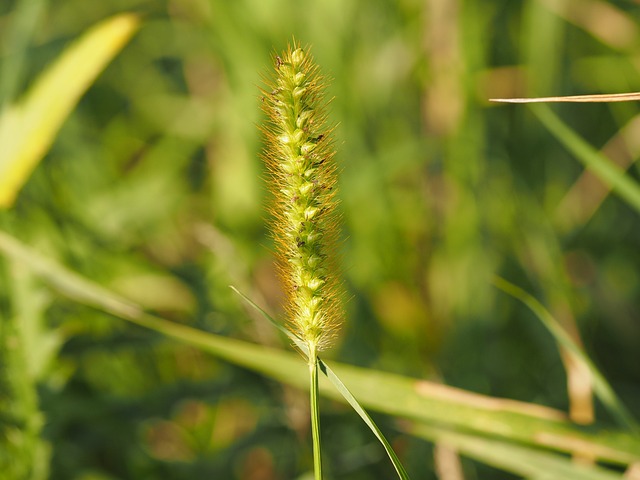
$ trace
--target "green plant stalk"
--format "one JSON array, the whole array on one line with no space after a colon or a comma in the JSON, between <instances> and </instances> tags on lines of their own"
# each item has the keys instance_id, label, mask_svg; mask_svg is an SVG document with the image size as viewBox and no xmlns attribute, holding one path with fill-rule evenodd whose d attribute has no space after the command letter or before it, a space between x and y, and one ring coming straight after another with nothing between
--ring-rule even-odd
<instances>
[{"instance_id":1,"label":"green plant stalk","mask_svg":"<svg viewBox=\"0 0 640 480\"><path fill-rule=\"evenodd\" d=\"M343 398L354 410L361 418L374 434L379 441L383 446L397 473L400 479L404 480L408 480L409 476L403 466L389 442L370 416L346 386L340 379L319 356L317 362L318 368L323 374L333 385ZM234 287L229 287L239 295L253 307L263 315L273 326L282 331L305 356L309 357L308 347L297 337L291 332L283 327L277 322L265 311L249 298Z\"/></svg>"},{"instance_id":2,"label":"green plant stalk","mask_svg":"<svg viewBox=\"0 0 640 480\"><path fill-rule=\"evenodd\" d=\"M313 448L314 470L315 480L323 480L322 468L321 440L320 436L319 399L318 368L318 362L317 351L313 350L309 358L310 382L310 406L311 424Z\"/></svg>"},{"instance_id":3,"label":"green plant stalk","mask_svg":"<svg viewBox=\"0 0 640 480\"><path fill-rule=\"evenodd\" d=\"M335 196L336 170L333 158L331 131L325 124L324 80L309 53L295 41L282 54L274 56L275 74L272 79L264 81L267 87L262 90L262 106L270 121L263 129L266 145L263 156L270 175L268 185L275 197L271 230L276 241L279 271L287 301L288 327L296 338L300 340L308 354L310 381L311 420L315 479L322 480L322 469L318 398L318 351L328 346L342 315L338 297L339 284L334 253L336 232Z\"/></svg>"}]
</instances>

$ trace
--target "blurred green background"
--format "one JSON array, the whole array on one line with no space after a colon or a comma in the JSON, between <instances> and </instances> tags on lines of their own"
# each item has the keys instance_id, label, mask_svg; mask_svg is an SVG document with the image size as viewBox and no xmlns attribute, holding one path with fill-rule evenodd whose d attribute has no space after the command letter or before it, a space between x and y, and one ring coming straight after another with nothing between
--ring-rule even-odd
<instances>
[{"instance_id":1,"label":"blurred green background","mask_svg":"<svg viewBox=\"0 0 640 480\"><path fill-rule=\"evenodd\" d=\"M570 404L588 418L589 400L569 400L565 369L555 343L531 313L491 285L497 273L522 286L544 303L569 330L579 330L583 344L630 409L640 416L640 262L638 214L589 175L524 106L497 106L486 99L494 97L640 91L640 2L580 0L325 0L321 2L282 0L110 0L4 1L0 5L0 48L3 103L17 99L70 42L99 21L122 11L142 14L141 29L85 94L11 209L0 212L0 226L65 265L172 320L219 334L283 348L290 347L228 288L231 283L278 316L281 302L267 227L269 198L261 159L259 87L271 67L271 55L295 38L309 46L323 72L330 76L331 121L337 125L340 209L343 217L342 247L347 317L337 344L326 356L348 363L439 381L487 395L510 398L568 410ZM38 403L43 441L34 438L53 479L101 480L114 479L294 479L311 470L307 395L56 295L20 267L3 260L0 270L0 315L3 320L21 314L34 319L33 360L41 371L37 400L21 385L7 349L4 353L0 419L7 431ZM393 479L393 473L382 448L350 409L324 400L322 414L325 460L331 479ZM640 119L637 103L554 106L568 124L638 178ZM376 416L414 478L437 478L432 445L396 432L393 419ZM463 458L465 479L508 479L514 476ZM596 406L596 416L605 423L611 420Z\"/></svg>"}]
</instances>

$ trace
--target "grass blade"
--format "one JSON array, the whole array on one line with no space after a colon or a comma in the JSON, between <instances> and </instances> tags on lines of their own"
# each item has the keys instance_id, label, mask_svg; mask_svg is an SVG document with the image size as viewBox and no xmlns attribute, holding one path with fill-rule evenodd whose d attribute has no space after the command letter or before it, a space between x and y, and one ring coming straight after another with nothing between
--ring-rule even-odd
<instances>
[{"instance_id":1,"label":"grass blade","mask_svg":"<svg viewBox=\"0 0 640 480\"><path fill-rule=\"evenodd\" d=\"M395 469L400 479L410 479L395 452L383 434L370 416L340 379L322 360L318 359L321 370L342 396L358 414L375 435L383 446Z\"/></svg>"},{"instance_id":2,"label":"grass blade","mask_svg":"<svg viewBox=\"0 0 640 480\"><path fill-rule=\"evenodd\" d=\"M572 339L546 308L532 296L519 287L500 277L494 277L494 284L501 290L525 304L538 318L554 337L558 343L571 352L587 367L593 379L594 390L605 406L622 427L629 428L637 433L640 432L638 425L635 420L617 396L606 379L585 353Z\"/></svg>"},{"instance_id":3,"label":"grass blade","mask_svg":"<svg viewBox=\"0 0 640 480\"><path fill-rule=\"evenodd\" d=\"M621 431L579 427L568 421L562 412L532 404L484 396L455 388L393 374L336 363L333 367L337 374L366 408L419 423L440 425L534 446L575 454L582 454L617 464L628 465L640 461L640 437ZM147 314L138 306L123 298L47 259L4 232L0 232L0 250L5 255L25 265L60 293L83 304L94 307L205 351L227 361L263 374L278 381L303 389L308 388L308 368L296 355L269 348L215 335ZM344 399L325 377L320 377L320 390L323 395L339 400Z\"/></svg>"},{"instance_id":4,"label":"grass blade","mask_svg":"<svg viewBox=\"0 0 640 480\"><path fill-rule=\"evenodd\" d=\"M47 152L61 126L80 98L107 64L122 48L137 29L139 22L138 17L132 14L122 14L104 21L92 28L62 54L60 58L43 73L21 101L6 108L0 115L0 208L7 208L11 206L17 194L39 162Z\"/></svg>"},{"instance_id":5,"label":"grass blade","mask_svg":"<svg viewBox=\"0 0 640 480\"><path fill-rule=\"evenodd\" d=\"M569 461L565 457L547 451L470 434L451 431L433 426L419 425L411 429L413 434L431 441L437 442L450 446L463 455L526 478L539 480L548 479L595 480L621 480L621 475L596 466L589 466Z\"/></svg>"},{"instance_id":6,"label":"grass blade","mask_svg":"<svg viewBox=\"0 0 640 480\"><path fill-rule=\"evenodd\" d=\"M263 309L241 292L235 286L230 286L231 289L240 296L255 309L276 328L286 335L293 343L305 356L307 360L309 356L308 347L302 340L274 319Z\"/></svg>"},{"instance_id":7,"label":"grass blade","mask_svg":"<svg viewBox=\"0 0 640 480\"><path fill-rule=\"evenodd\" d=\"M359 415L365 423L372 431L384 447L400 478L404 480L409 478L402 464L383 434L373 420L335 373L327 366L325 362L318 358L317 363L321 371L329 380L343 397ZM252 306L256 309L271 323L277 328L285 333L294 343L298 347L304 352L308 351L306 345L292 333L275 320L265 311L233 286L230 287Z\"/></svg>"},{"instance_id":8,"label":"grass blade","mask_svg":"<svg viewBox=\"0 0 640 480\"><path fill-rule=\"evenodd\" d=\"M547 129L587 168L594 172L604 183L608 185L633 208L640 212L640 186L620 168L587 143L568 126L545 105L535 104L530 107L534 113Z\"/></svg>"},{"instance_id":9,"label":"grass blade","mask_svg":"<svg viewBox=\"0 0 640 480\"><path fill-rule=\"evenodd\" d=\"M565 96L538 97L518 98L498 98L490 99L488 101L504 103L600 103L621 102L636 101L640 100L640 92L633 92L631 93L605 94L579 95Z\"/></svg>"}]
</instances>

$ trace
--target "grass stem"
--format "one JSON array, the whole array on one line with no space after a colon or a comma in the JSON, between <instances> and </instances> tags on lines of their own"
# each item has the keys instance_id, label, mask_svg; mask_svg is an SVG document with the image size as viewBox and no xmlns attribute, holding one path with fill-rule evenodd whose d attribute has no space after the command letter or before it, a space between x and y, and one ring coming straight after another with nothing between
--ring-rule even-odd
<instances>
[{"instance_id":1,"label":"grass stem","mask_svg":"<svg viewBox=\"0 0 640 480\"><path fill-rule=\"evenodd\" d=\"M318 400L319 395L318 378L318 360L316 348L310 348L309 364L310 374L310 408L312 436L314 467L314 476L315 480L322 480L322 463L320 431L319 405Z\"/></svg>"}]
</instances>

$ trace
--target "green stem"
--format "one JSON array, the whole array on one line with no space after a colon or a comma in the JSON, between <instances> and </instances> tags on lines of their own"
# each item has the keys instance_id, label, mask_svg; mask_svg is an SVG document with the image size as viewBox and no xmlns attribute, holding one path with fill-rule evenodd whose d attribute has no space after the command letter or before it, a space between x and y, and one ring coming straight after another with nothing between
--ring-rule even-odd
<instances>
[{"instance_id":1,"label":"green stem","mask_svg":"<svg viewBox=\"0 0 640 480\"><path fill-rule=\"evenodd\" d=\"M314 476L315 480L322 480L322 469L319 413L318 396L319 398L318 377L318 361L316 348L310 346L309 364L310 374L310 397L311 423L313 446L314 470Z\"/></svg>"}]
</instances>

